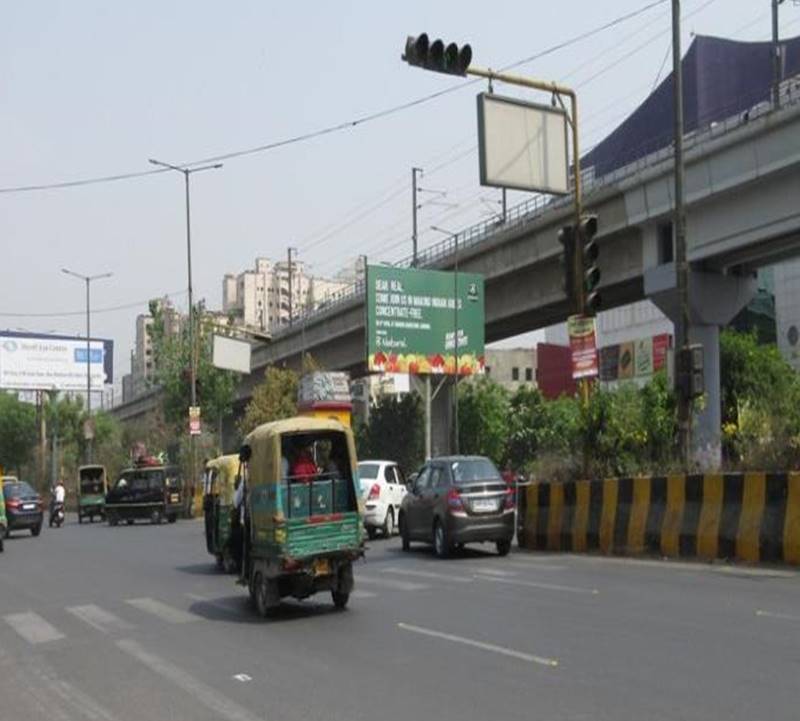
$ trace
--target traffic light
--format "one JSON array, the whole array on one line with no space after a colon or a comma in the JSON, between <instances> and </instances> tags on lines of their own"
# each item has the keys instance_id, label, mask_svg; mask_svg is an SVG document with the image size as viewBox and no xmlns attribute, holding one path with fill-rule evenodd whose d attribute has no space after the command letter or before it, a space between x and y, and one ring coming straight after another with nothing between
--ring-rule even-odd
<instances>
[{"instance_id":1,"label":"traffic light","mask_svg":"<svg viewBox=\"0 0 800 721\"><path fill-rule=\"evenodd\" d=\"M599 246L595 237L598 230L598 220L596 215L588 215L581 219L579 232L582 248L583 287L584 295L584 305L586 314L592 315L597 312L601 304L601 297L597 289L601 278L601 273L597 263L599 255Z\"/></svg>"},{"instance_id":2,"label":"traffic light","mask_svg":"<svg viewBox=\"0 0 800 721\"><path fill-rule=\"evenodd\" d=\"M563 253L560 258L563 274L562 288L566 295L570 304L572 314L577 311L575 273L576 250L575 235L575 227L572 225L565 225L558 232L558 241L563 245Z\"/></svg>"},{"instance_id":3,"label":"traffic light","mask_svg":"<svg viewBox=\"0 0 800 721\"><path fill-rule=\"evenodd\" d=\"M441 39L436 39L431 43L426 33L416 36L408 36L404 53L402 57L408 64L430 70L447 74L465 76L472 59L472 51L470 45L466 44L460 48L456 43L451 43L446 46Z\"/></svg>"},{"instance_id":4,"label":"traffic light","mask_svg":"<svg viewBox=\"0 0 800 721\"><path fill-rule=\"evenodd\" d=\"M679 386L684 397L691 399L704 395L704 352L702 344L691 344L679 350L677 367L679 382Z\"/></svg>"}]
</instances>

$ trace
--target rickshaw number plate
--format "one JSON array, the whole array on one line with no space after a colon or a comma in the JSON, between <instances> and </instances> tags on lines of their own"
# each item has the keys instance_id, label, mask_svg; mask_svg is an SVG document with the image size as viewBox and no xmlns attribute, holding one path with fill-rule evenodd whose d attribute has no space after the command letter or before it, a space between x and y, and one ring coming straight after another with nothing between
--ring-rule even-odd
<instances>
[{"instance_id":1,"label":"rickshaw number plate","mask_svg":"<svg viewBox=\"0 0 800 721\"><path fill-rule=\"evenodd\" d=\"M179 502L179 494L172 494L171 497L171 502L174 503Z\"/></svg>"},{"instance_id":2,"label":"rickshaw number plate","mask_svg":"<svg viewBox=\"0 0 800 721\"><path fill-rule=\"evenodd\" d=\"M326 575L330 574L330 564L328 559L315 559L313 566L314 575Z\"/></svg>"}]
</instances>

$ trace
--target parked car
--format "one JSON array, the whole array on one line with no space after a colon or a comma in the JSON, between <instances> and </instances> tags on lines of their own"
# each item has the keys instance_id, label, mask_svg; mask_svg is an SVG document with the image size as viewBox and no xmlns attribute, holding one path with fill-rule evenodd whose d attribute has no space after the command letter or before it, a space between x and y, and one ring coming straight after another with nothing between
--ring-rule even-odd
<instances>
[{"instance_id":1,"label":"parked car","mask_svg":"<svg viewBox=\"0 0 800 721\"><path fill-rule=\"evenodd\" d=\"M31 487L28 483L13 476L3 476L2 481L7 523L4 536L9 537L12 531L17 530L29 529L33 536L39 536L43 522L43 501L41 495Z\"/></svg>"},{"instance_id":2,"label":"parked car","mask_svg":"<svg viewBox=\"0 0 800 721\"><path fill-rule=\"evenodd\" d=\"M398 465L392 461L376 460L359 461L358 468L362 494L365 506L364 525L370 539L376 538L379 530L388 538L392 536L395 530L402 501L407 493L404 476Z\"/></svg>"},{"instance_id":3,"label":"parked car","mask_svg":"<svg viewBox=\"0 0 800 721\"><path fill-rule=\"evenodd\" d=\"M501 557L509 552L515 529L515 502L513 489L503 479L494 464L488 458L477 456L452 456L432 459L421 468L410 491L404 498L400 509L399 522L403 550L408 551L412 540L433 544L436 555L445 558L457 547L476 542L494 542Z\"/></svg>"}]
</instances>

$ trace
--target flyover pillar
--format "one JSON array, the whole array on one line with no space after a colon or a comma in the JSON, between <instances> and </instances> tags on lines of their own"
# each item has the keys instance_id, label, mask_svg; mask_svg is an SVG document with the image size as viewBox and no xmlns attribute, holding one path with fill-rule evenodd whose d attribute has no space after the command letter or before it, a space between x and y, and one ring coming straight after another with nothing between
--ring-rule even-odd
<instances>
[{"instance_id":1,"label":"flyover pillar","mask_svg":"<svg viewBox=\"0 0 800 721\"><path fill-rule=\"evenodd\" d=\"M719 328L727 325L754 296L757 289L757 282L754 276L727 275L693 270L690 274L690 315L689 342L703 345L704 355L704 378L705 394L703 408L694 414L692 429L692 456L702 469L712 469L721 466L721 410ZM675 264L671 263L646 270L644 274L645 293L667 317L675 323L679 320L679 305L676 283Z\"/></svg>"}]
</instances>

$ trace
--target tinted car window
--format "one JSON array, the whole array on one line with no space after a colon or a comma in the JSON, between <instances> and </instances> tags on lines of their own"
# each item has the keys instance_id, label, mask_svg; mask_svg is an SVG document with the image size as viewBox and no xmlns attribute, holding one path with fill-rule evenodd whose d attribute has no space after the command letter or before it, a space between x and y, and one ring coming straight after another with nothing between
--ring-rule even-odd
<instances>
[{"instance_id":1,"label":"tinted car window","mask_svg":"<svg viewBox=\"0 0 800 721\"><path fill-rule=\"evenodd\" d=\"M450 466L455 483L466 483L476 481L497 480L501 480L500 474L492 462L487 459L481 458L456 461L451 462Z\"/></svg>"},{"instance_id":2,"label":"tinted car window","mask_svg":"<svg viewBox=\"0 0 800 721\"><path fill-rule=\"evenodd\" d=\"M146 490L157 490L163 488L164 482L164 475L163 471L130 471L123 474L116 484L116 488L141 491Z\"/></svg>"},{"instance_id":3,"label":"tinted car window","mask_svg":"<svg viewBox=\"0 0 800 721\"><path fill-rule=\"evenodd\" d=\"M415 489L419 491L424 490L429 486L431 471L430 467L425 467L419 474L415 482Z\"/></svg>"},{"instance_id":4,"label":"tinted car window","mask_svg":"<svg viewBox=\"0 0 800 721\"><path fill-rule=\"evenodd\" d=\"M3 490L5 498L14 498L24 496L36 495L36 491L26 482L16 482L12 483L7 483L3 484Z\"/></svg>"},{"instance_id":5,"label":"tinted car window","mask_svg":"<svg viewBox=\"0 0 800 721\"><path fill-rule=\"evenodd\" d=\"M358 466L359 478L367 480L376 480L380 468L380 464L368 463L359 463Z\"/></svg>"}]
</instances>

